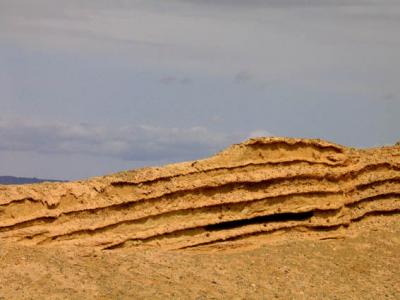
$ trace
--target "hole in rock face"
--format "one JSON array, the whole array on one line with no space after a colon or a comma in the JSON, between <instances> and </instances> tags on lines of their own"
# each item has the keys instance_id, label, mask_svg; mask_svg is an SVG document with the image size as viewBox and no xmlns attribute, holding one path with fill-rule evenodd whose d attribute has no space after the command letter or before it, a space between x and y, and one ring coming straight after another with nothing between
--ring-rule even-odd
<instances>
[{"instance_id":1,"label":"hole in rock face","mask_svg":"<svg viewBox=\"0 0 400 300\"><path fill-rule=\"evenodd\" d=\"M284 213L265 216L253 217L255 218L223 222L216 224L208 225L203 228L207 230L212 231L230 229L239 227L247 225L257 224L261 224L271 222L278 222L299 221L303 221L309 219L314 215L313 211L308 212L300 213Z\"/></svg>"}]
</instances>

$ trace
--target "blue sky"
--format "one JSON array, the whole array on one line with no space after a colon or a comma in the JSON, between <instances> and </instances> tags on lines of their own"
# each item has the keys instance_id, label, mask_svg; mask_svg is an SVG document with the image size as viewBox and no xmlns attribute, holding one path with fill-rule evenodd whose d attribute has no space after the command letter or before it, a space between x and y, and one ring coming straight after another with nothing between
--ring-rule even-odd
<instances>
[{"instance_id":1,"label":"blue sky","mask_svg":"<svg viewBox=\"0 0 400 300\"><path fill-rule=\"evenodd\" d=\"M251 136L270 135L322 138L350 146L367 147L394 143L400 139L400 34L400 2L387 0L377 1L309 1L295 0L239 1L233 0L199 1L118 1L0 0L0 174L69 179L75 179L144 166L201 158L212 154L232 143L240 142Z\"/></svg>"}]
</instances>

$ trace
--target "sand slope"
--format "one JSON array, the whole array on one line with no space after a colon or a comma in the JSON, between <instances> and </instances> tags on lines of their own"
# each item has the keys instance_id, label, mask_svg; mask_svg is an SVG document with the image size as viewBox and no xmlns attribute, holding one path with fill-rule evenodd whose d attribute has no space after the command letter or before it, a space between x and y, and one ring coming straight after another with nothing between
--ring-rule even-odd
<instances>
[{"instance_id":1,"label":"sand slope","mask_svg":"<svg viewBox=\"0 0 400 300\"><path fill-rule=\"evenodd\" d=\"M0 186L0 240L28 245L88 247L102 249L109 249L154 247L165 249L183 249L214 245L226 241L251 238L255 236L275 236L292 231L307 237L315 234L331 236L333 232L347 227L354 222L362 222L365 216L400 213L400 147L396 146L362 150L349 148L320 140L277 138L257 138L231 147L207 159L164 166L157 168L146 168L77 182L36 184L24 186Z\"/></svg>"}]
</instances>

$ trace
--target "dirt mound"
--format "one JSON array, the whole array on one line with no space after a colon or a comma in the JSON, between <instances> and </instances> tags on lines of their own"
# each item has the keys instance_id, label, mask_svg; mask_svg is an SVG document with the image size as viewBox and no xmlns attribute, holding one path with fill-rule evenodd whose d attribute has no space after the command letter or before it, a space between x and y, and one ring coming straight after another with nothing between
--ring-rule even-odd
<instances>
[{"instance_id":1,"label":"dirt mound","mask_svg":"<svg viewBox=\"0 0 400 300\"><path fill-rule=\"evenodd\" d=\"M218 154L207 159L170 165L162 167L141 169L77 182L36 184L24 186L0 186L0 241L30 245L87 247L102 249L138 248L151 247L166 249L181 249L216 246L240 240L252 240L253 244L289 234L307 237L330 238L356 222L362 222L369 216L400 213L400 146L360 150L318 140L277 138L257 138L232 146Z\"/></svg>"}]
</instances>

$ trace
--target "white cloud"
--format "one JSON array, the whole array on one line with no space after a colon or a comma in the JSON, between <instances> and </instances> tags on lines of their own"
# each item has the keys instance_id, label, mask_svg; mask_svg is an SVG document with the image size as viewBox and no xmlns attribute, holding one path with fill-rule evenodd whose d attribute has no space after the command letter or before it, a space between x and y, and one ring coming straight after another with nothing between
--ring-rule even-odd
<instances>
[{"instance_id":1,"label":"white cloud","mask_svg":"<svg viewBox=\"0 0 400 300\"><path fill-rule=\"evenodd\" d=\"M32 120L16 119L10 120L0 119L0 151L26 151L40 153L67 154L83 154L93 156L105 156L134 161L179 160L198 158L220 150L232 143L241 141L246 135L240 134L230 135L211 131L204 127L178 128L166 128L144 125L116 127L109 127L91 124L67 124L59 122L40 122Z\"/></svg>"},{"instance_id":2,"label":"white cloud","mask_svg":"<svg viewBox=\"0 0 400 300\"><path fill-rule=\"evenodd\" d=\"M251 131L247 137L247 138L251 138L264 137L272 136L272 134L271 133L267 131L262 129L258 129L258 130Z\"/></svg>"}]
</instances>

